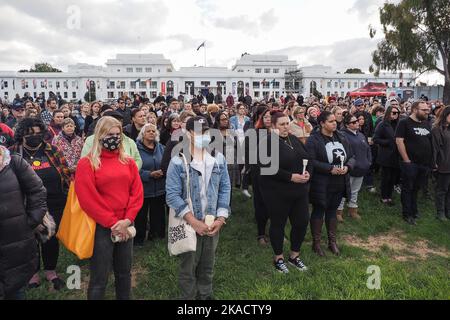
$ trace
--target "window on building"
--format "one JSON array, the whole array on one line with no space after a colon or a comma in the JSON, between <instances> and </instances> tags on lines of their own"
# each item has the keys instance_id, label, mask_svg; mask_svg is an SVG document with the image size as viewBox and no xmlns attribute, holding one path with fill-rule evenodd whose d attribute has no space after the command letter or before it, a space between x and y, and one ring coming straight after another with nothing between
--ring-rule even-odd
<instances>
[{"instance_id":1,"label":"window on building","mask_svg":"<svg viewBox=\"0 0 450 320\"><path fill-rule=\"evenodd\" d=\"M141 68L136 68L136 72L138 73L142 73L143 72L143 68L139 67Z\"/></svg>"},{"instance_id":2,"label":"window on building","mask_svg":"<svg viewBox=\"0 0 450 320\"><path fill-rule=\"evenodd\" d=\"M67 99L68 97L68 92L64 92L63 95L64 99Z\"/></svg>"},{"instance_id":3,"label":"window on building","mask_svg":"<svg viewBox=\"0 0 450 320\"><path fill-rule=\"evenodd\" d=\"M130 88L132 89L136 89L136 81L130 81Z\"/></svg>"},{"instance_id":4,"label":"window on building","mask_svg":"<svg viewBox=\"0 0 450 320\"><path fill-rule=\"evenodd\" d=\"M271 68L270 70L270 68L265 68L264 71L264 73L270 73Z\"/></svg>"},{"instance_id":5,"label":"window on building","mask_svg":"<svg viewBox=\"0 0 450 320\"><path fill-rule=\"evenodd\" d=\"M358 86L358 82L354 82L354 87L357 88Z\"/></svg>"},{"instance_id":6,"label":"window on building","mask_svg":"<svg viewBox=\"0 0 450 320\"><path fill-rule=\"evenodd\" d=\"M270 89L270 82L265 81L267 82L263 83L263 89Z\"/></svg>"},{"instance_id":7,"label":"window on building","mask_svg":"<svg viewBox=\"0 0 450 320\"><path fill-rule=\"evenodd\" d=\"M74 89L77 85L76 86L76 81L72 81L71 84Z\"/></svg>"},{"instance_id":8,"label":"window on building","mask_svg":"<svg viewBox=\"0 0 450 320\"><path fill-rule=\"evenodd\" d=\"M114 81L109 81L109 84L107 88L110 89L114 89L115 83Z\"/></svg>"},{"instance_id":9,"label":"window on building","mask_svg":"<svg viewBox=\"0 0 450 320\"><path fill-rule=\"evenodd\" d=\"M167 72L172 72L172 68L167 68Z\"/></svg>"},{"instance_id":10,"label":"window on building","mask_svg":"<svg viewBox=\"0 0 450 320\"><path fill-rule=\"evenodd\" d=\"M273 72L274 74L278 74L280 70L281 69L275 68L277 69L273 69Z\"/></svg>"},{"instance_id":11,"label":"window on building","mask_svg":"<svg viewBox=\"0 0 450 320\"><path fill-rule=\"evenodd\" d=\"M340 82L340 88L344 88L345 87L345 83L344 82Z\"/></svg>"},{"instance_id":12,"label":"window on building","mask_svg":"<svg viewBox=\"0 0 450 320\"><path fill-rule=\"evenodd\" d=\"M332 94L331 93L330 91L327 91L327 95L328 97Z\"/></svg>"},{"instance_id":13,"label":"window on building","mask_svg":"<svg viewBox=\"0 0 450 320\"><path fill-rule=\"evenodd\" d=\"M150 85L150 89L157 89L157 81L151 81Z\"/></svg>"},{"instance_id":14,"label":"window on building","mask_svg":"<svg viewBox=\"0 0 450 320\"><path fill-rule=\"evenodd\" d=\"M52 81L48 81L48 86L49 88L53 88L53 82Z\"/></svg>"},{"instance_id":15,"label":"window on building","mask_svg":"<svg viewBox=\"0 0 450 320\"><path fill-rule=\"evenodd\" d=\"M107 91L107 98L110 99L114 99L114 92L109 91L108 93Z\"/></svg>"},{"instance_id":16,"label":"window on building","mask_svg":"<svg viewBox=\"0 0 450 320\"><path fill-rule=\"evenodd\" d=\"M338 82L335 82L335 88L338 88Z\"/></svg>"},{"instance_id":17,"label":"window on building","mask_svg":"<svg viewBox=\"0 0 450 320\"><path fill-rule=\"evenodd\" d=\"M4 84L4 88L8 88L8 81L4 81L3 86Z\"/></svg>"},{"instance_id":18,"label":"window on building","mask_svg":"<svg viewBox=\"0 0 450 320\"><path fill-rule=\"evenodd\" d=\"M158 93L156 92L158 91L151 91L150 94L152 99L156 98Z\"/></svg>"},{"instance_id":19,"label":"window on building","mask_svg":"<svg viewBox=\"0 0 450 320\"><path fill-rule=\"evenodd\" d=\"M133 72L133 68L126 68L126 72L128 73L132 73Z\"/></svg>"},{"instance_id":20,"label":"window on building","mask_svg":"<svg viewBox=\"0 0 450 320\"><path fill-rule=\"evenodd\" d=\"M256 68L255 71L255 73L261 73L262 69L260 68Z\"/></svg>"},{"instance_id":21,"label":"window on building","mask_svg":"<svg viewBox=\"0 0 450 320\"><path fill-rule=\"evenodd\" d=\"M126 82L125 81L121 81L120 83L120 87L121 89L125 89L126 85Z\"/></svg>"},{"instance_id":22,"label":"window on building","mask_svg":"<svg viewBox=\"0 0 450 320\"><path fill-rule=\"evenodd\" d=\"M327 88L331 88L332 87L332 83L333 82L329 81L327 83Z\"/></svg>"},{"instance_id":23,"label":"window on building","mask_svg":"<svg viewBox=\"0 0 450 320\"><path fill-rule=\"evenodd\" d=\"M201 81L201 86L203 87L208 86L209 88L210 84L210 81Z\"/></svg>"},{"instance_id":24,"label":"window on building","mask_svg":"<svg viewBox=\"0 0 450 320\"><path fill-rule=\"evenodd\" d=\"M120 72L122 70L118 69L117 68L117 72Z\"/></svg>"},{"instance_id":25,"label":"window on building","mask_svg":"<svg viewBox=\"0 0 450 320\"><path fill-rule=\"evenodd\" d=\"M279 89L280 87L280 82L273 82L273 89Z\"/></svg>"},{"instance_id":26,"label":"window on building","mask_svg":"<svg viewBox=\"0 0 450 320\"><path fill-rule=\"evenodd\" d=\"M345 92L341 91L341 95L339 96L344 97L344 93Z\"/></svg>"},{"instance_id":27,"label":"window on building","mask_svg":"<svg viewBox=\"0 0 450 320\"><path fill-rule=\"evenodd\" d=\"M253 88L255 89L259 89L260 87L260 82L253 82Z\"/></svg>"},{"instance_id":28,"label":"window on building","mask_svg":"<svg viewBox=\"0 0 450 320\"><path fill-rule=\"evenodd\" d=\"M139 88L142 89L146 89L146 81L141 81L140 84Z\"/></svg>"},{"instance_id":29,"label":"window on building","mask_svg":"<svg viewBox=\"0 0 450 320\"><path fill-rule=\"evenodd\" d=\"M37 92L33 92L33 96L35 100L37 97Z\"/></svg>"},{"instance_id":30,"label":"window on building","mask_svg":"<svg viewBox=\"0 0 450 320\"><path fill-rule=\"evenodd\" d=\"M76 97L76 92L72 92L72 99L76 99L77 95Z\"/></svg>"},{"instance_id":31,"label":"window on building","mask_svg":"<svg viewBox=\"0 0 450 320\"><path fill-rule=\"evenodd\" d=\"M392 81L392 88L395 88L396 86L395 80L393 83Z\"/></svg>"},{"instance_id":32,"label":"window on building","mask_svg":"<svg viewBox=\"0 0 450 320\"><path fill-rule=\"evenodd\" d=\"M260 96L260 92L259 91L255 91L254 93L254 97L257 98L261 97Z\"/></svg>"},{"instance_id":33,"label":"window on building","mask_svg":"<svg viewBox=\"0 0 450 320\"><path fill-rule=\"evenodd\" d=\"M146 67L145 70L146 73L151 73L152 72L152 68L150 67Z\"/></svg>"},{"instance_id":34,"label":"window on building","mask_svg":"<svg viewBox=\"0 0 450 320\"><path fill-rule=\"evenodd\" d=\"M245 71L242 69L238 69L238 73L241 73Z\"/></svg>"},{"instance_id":35,"label":"window on building","mask_svg":"<svg viewBox=\"0 0 450 320\"><path fill-rule=\"evenodd\" d=\"M352 82L348 81L348 89L352 88L351 87L351 83Z\"/></svg>"}]
</instances>

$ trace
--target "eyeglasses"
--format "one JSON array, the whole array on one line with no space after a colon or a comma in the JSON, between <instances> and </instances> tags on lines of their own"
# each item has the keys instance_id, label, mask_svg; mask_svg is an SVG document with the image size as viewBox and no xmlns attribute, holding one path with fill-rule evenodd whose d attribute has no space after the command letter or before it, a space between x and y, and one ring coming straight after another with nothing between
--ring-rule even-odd
<instances>
[{"instance_id":1,"label":"eyeglasses","mask_svg":"<svg viewBox=\"0 0 450 320\"><path fill-rule=\"evenodd\" d=\"M400 113L398 112L392 112L393 115L398 115Z\"/></svg>"},{"instance_id":2,"label":"eyeglasses","mask_svg":"<svg viewBox=\"0 0 450 320\"><path fill-rule=\"evenodd\" d=\"M354 120L356 121L350 121L349 124L354 124L358 123L358 120Z\"/></svg>"},{"instance_id":3,"label":"eyeglasses","mask_svg":"<svg viewBox=\"0 0 450 320\"><path fill-rule=\"evenodd\" d=\"M221 118L220 121L228 121L228 118Z\"/></svg>"}]
</instances>

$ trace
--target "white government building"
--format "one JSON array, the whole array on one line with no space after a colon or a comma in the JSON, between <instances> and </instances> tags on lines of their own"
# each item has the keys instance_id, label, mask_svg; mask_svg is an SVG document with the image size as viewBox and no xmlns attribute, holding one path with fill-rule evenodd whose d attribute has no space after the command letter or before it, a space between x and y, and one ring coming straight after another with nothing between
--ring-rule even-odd
<instances>
[{"instance_id":1,"label":"white government building","mask_svg":"<svg viewBox=\"0 0 450 320\"><path fill-rule=\"evenodd\" d=\"M283 55L243 55L231 69L224 67L182 67L176 71L171 61L160 54L118 54L115 59L109 59L105 66L97 66L80 63L68 66L68 71L60 73L25 73L0 71L1 89L1 96L12 100L17 93L23 97L26 91L35 98L42 92L46 99L50 91L61 95L64 100L83 100L89 86L94 90L98 100L109 100L116 99L124 95L145 94L151 99L156 97L159 92L176 96L183 92L187 99L208 87L213 93L221 92L225 98L230 92L236 97L248 93L257 99L272 95L277 98L288 93L301 94L306 97L315 89L325 96L333 94L344 96L349 92L359 88L370 82L384 82L391 88L415 86L415 73L381 73L378 78L371 74L346 74L340 73L327 66L318 65L299 68L297 62Z\"/></svg>"}]
</instances>

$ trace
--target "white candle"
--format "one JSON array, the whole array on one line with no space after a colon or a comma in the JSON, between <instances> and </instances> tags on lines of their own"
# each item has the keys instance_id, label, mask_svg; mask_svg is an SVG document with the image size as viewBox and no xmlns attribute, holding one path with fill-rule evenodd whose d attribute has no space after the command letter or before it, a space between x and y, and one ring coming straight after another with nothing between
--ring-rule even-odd
<instances>
[{"instance_id":1,"label":"white candle","mask_svg":"<svg viewBox=\"0 0 450 320\"><path fill-rule=\"evenodd\" d=\"M303 175L305 174L308 163L308 159L303 159Z\"/></svg>"},{"instance_id":2,"label":"white candle","mask_svg":"<svg viewBox=\"0 0 450 320\"><path fill-rule=\"evenodd\" d=\"M205 220L205 224L209 227L211 227L213 224L215 220L215 216L211 215L206 215Z\"/></svg>"},{"instance_id":3,"label":"white candle","mask_svg":"<svg viewBox=\"0 0 450 320\"><path fill-rule=\"evenodd\" d=\"M344 156L340 156L341 165L341 169L343 169L344 165Z\"/></svg>"}]
</instances>

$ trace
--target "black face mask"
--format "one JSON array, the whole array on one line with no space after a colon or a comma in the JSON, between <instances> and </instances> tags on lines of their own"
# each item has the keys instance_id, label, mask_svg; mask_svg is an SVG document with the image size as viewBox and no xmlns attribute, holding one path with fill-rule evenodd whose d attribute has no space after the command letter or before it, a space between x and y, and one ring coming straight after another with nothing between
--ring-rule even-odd
<instances>
[{"instance_id":1,"label":"black face mask","mask_svg":"<svg viewBox=\"0 0 450 320\"><path fill-rule=\"evenodd\" d=\"M39 146L43 141L43 136L42 134L39 134L30 136L24 138L25 140L25 144L30 147L33 148L35 148Z\"/></svg>"},{"instance_id":2,"label":"black face mask","mask_svg":"<svg viewBox=\"0 0 450 320\"><path fill-rule=\"evenodd\" d=\"M106 150L113 151L117 150L119 146L121 141L121 137L115 136L111 137L106 137L102 139L102 145Z\"/></svg>"}]
</instances>

